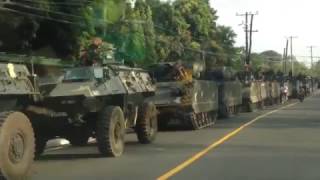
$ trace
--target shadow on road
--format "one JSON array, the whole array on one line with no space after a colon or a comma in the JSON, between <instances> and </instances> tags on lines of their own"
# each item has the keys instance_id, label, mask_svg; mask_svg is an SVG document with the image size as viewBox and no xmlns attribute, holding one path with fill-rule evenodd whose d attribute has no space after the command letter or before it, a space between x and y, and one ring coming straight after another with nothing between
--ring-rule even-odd
<instances>
[{"instance_id":1,"label":"shadow on road","mask_svg":"<svg viewBox=\"0 0 320 180\"><path fill-rule=\"evenodd\" d=\"M101 158L103 157L99 154L47 154L42 156L35 160L40 161L57 160L67 160L84 159Z\"/></svg>"}]
</instances>

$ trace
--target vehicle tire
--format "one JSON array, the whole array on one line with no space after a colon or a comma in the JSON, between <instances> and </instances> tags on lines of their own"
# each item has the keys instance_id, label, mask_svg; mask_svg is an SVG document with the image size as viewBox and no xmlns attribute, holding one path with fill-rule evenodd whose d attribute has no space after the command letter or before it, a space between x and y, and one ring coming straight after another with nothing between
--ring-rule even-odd
<instances>
[{"instance_id":1,"label":"vehicle tire","mask_svg":"<svg viewBox=\"0 0 320 180\"><path fill-rule=\"evenodd\" d=\"M90 131L85 127L87 126L82 126L80 127L72 127L70 130L69 134L68 134L66 139L69 141L71 145L76 146L84 146L88 144L88 141L91 135L90 136Z\"/></svg>"},{"instance_id":2,"label":"vehicle tire","mask_svg":"<svg viewBox=\"0 0 320 180\"><path fill-rule=\"evenodd\" d=\"M124 145L125 127L124 116L123 112L120 107L116 106L109 106L105 108L98 114L98 117L96 127L96 136L98 147L98 149L103 156L112 157L117 157L122 155L124 150Z\"/></svg>"},{"instance_id":3,"label":"vehicle tire","mask_svg":"<svg viewBox=\"0 0 320 180\"><path fill-rule=\"evenodd\" d=\"M137 123L135 129L137 135L138 141L142 144L149 144L155 140L157 133L158 129L157 112L156 106L153 103L149 102L147 103L145 103L140 107L138 117Z\"/></svg>"},{"instance_id":4,"label":"vehicle tire","mask_svg":"<svg viewBox=\"0 0 320 180\"><path fill-rule=\"evenodd\" d=\"M35 143L34 132L31 124L28 118L23 113L19 112L4 112L0 114L0 173L0 177L3 176L8 179L22 179L27 177L31 175L30 173L34 157L35 147Z\"/></svg>"}]
</instances>

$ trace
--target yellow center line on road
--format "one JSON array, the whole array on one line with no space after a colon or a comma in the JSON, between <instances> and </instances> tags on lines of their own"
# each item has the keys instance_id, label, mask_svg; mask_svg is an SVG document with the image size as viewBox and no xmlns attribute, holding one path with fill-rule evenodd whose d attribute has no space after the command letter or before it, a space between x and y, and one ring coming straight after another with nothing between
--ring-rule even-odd
<instances>
[{"instance_id":1,"label":"yellow center line on road","mask_svg":"<svg viewBox=\"0 0 320 180\"><path fill-rule=\"evenodd\" d=\"M222 144L226 141L230 139L234 136L236 135L245 128L249 126L259 120L269 115L279 111L279 110L287 108L295 105L299 103L293 103L288 105L287 105L275 110L273 110L257 117L241 126L223 137L217 141L213 142L213 143L203 150L194 155L177 166L167 172L161 176L156 179L159 180L165 180L173 176L181 171L190 165L194 162L198 160L206 154L211 150L217 147Z\"/></svg>"}]
</instances>

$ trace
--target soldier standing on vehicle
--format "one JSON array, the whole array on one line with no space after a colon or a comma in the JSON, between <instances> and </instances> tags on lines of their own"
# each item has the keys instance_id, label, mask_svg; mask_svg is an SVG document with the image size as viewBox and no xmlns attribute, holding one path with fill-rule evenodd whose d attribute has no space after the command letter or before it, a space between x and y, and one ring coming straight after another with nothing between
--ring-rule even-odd
<instances>
[{"instance_id":1,"label":"soldier standing on vehicle","mask_svg":"<svg viewBox=\"0 0 320 180\"><path fill-rule=\"evenodd\" d=\"M98 38L93 38L92 42L91 43L83 52L81 56L81 64L84 66L99 66L115 61L114 58L114 49L112 45L108 43L102 41L102 39Z\"/></svg>"}]
</instances>

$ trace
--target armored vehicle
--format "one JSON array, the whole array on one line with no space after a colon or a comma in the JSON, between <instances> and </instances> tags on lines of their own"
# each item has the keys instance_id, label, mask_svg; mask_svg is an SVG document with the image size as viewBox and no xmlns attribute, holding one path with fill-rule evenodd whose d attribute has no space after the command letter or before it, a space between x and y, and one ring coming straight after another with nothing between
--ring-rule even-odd
<instances>
[{"instance_id":1,"label":"armored vehicle","mask_svg":"<svg viewBox=\"0 0 320 180\"><path fill-rule=\"evenodd\" d=\"M243 110L247 112L251 112L258 108L263 108L264 106L264 102L267 96L266 86L265 82L261 81L251 81L250 83L246 84L243 85L242 93L243 101L243 105L242 103L243 109Z\"/></svg>"},{"instance_id":2,"label":"armored vehicle","mask_svg":"<svg viewBox=\"0 0 320 180\"><path fill-rule=\"evenodd\" d=\"M30 175L31 166L34 158L35 144L35 136L32 118L28 118L26 110L28 105L35 103L39 100L39 93L36 85L36 77L31 75L25 65L17 65L4 63L0 63L0 74L1 72L0 81L0 93L1 97L0 102L0 180L2 176L9 179L22 179Z\"/></svg>"},{"instance_id":3,"label":"armored vehicle","mask_svg":"<svg viewBox=\"0 0 320 180\"><path fill-rule=\"evenodd\" d=\"M230 67L217 67L215 68L207 71L206 74L206 78L215 82L218 84L219 104L219 117L226 118L228 118L231 114L235 114L239 113L241 107L242 101L242 84L237 77L234 72Z\"/></svg>"},{"instance_id":4,"label":"armored vehicle","mask_svg":"<svg viewBox=\"0 0 320 180\"><path fill-rule=\"evenodd\" d=\"M157 88L155 97L152 97L151 100L154 101L160 113L159 116L159 125L164 128L175 120L179 121L182 126L194 129L201 129L213 125L216 119L218 108L218 88L216 83L208 80L201 80L200 76L203 69L201 63L185 64L178 62L169 62L167 63L163 63L155 64L150 67L150 72L157 82L156 83Z\"/></svg>"},{"instance_id":5,"label":"armored vehicle","mask_svg":"<svg viewBox=\"0 0 320 180\"><path fill-rule=\"evenodd\" d=\"M265 100L265 105L272 105L279 104L280 102L280 83L275 80L271 80L273 81L266 81L264 82L265 84L267 96Z\"/></svg>"},{"instance_id":6,"label":"armored vehicle","mask_svg":"<svg viewBox=\"0 0 320 180\"><path fill-rule=\"evenodd\" d=\"M151 143L155 139L157 132L157 113L156 106L151 102L145 100L155 94L155 87L147 71L137 68L131 68L116 62L113 55L113 48L101 42L99 40L97 46L93 46L97 51L90 49L88 51L99 54L85 54L85 63L77 67L65 69L64 78L56 84L41 84L41 91L43 98L43 103L39 106L30 107L30 110L39 116L48 120L40 125L44 131L39 132L39 142L37 148L38 155L42 153L47 140L58 136L68 139L71 144L80 146L87 144L89 137L96 137L98 148L101 154L105 156L120 156L124 150L124 137L127 129L132 129L136 132L139 142L145 144Z\"/></svg>"}]
</instances>

